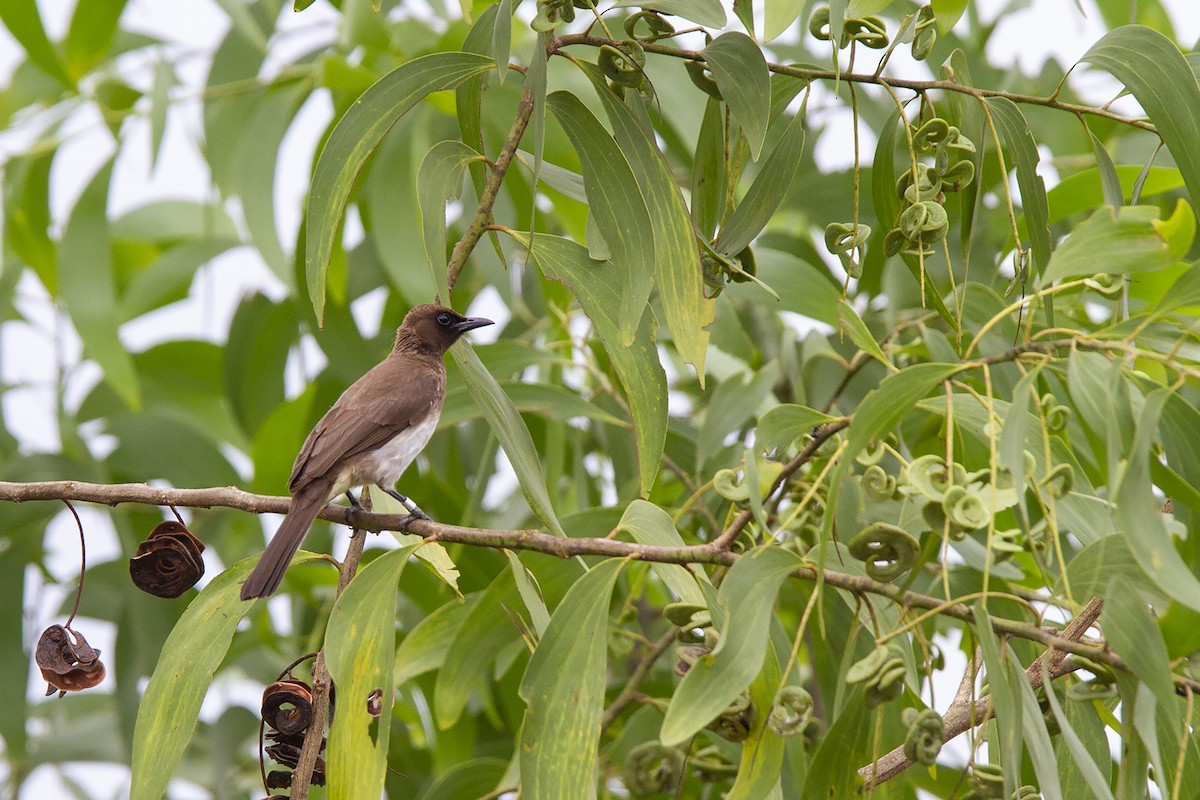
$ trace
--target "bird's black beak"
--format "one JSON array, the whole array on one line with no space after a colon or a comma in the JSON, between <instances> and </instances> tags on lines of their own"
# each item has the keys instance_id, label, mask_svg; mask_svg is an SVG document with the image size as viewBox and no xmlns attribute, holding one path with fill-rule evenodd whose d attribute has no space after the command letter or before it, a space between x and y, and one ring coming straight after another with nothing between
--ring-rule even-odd
<instances>
[{"instance_id":1,"label":"bird's black beak","mask_svg":"<svg viewBox=\"0 0 1200 800\"><path fill-rule=\"evenodd\" d=\"M468 317L454 324L453 328L457 333L462 334L470 330L494 324L492 320L481 317Z\"/></svg>"}]
</instances>

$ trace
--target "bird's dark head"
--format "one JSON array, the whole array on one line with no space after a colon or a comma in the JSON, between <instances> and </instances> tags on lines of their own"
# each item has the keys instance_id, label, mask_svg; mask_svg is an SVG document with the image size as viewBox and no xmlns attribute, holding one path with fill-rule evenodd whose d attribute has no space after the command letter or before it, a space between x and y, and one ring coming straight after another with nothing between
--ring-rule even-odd
<instances>
[{"instance_id":1,"label":"bird's dark head","mask_svg":"<svg viewBox=\"0 0 1200 800\"><path fill-rule=\"evenodd\" d=\"M492 320L481 317L466 317L449 308L433 304L423 304L414 307L409 311L397 333L396 347L404 349L411 345L444 353L461 335L470 330L492 324Z\"/></svg>"}]
</instances>

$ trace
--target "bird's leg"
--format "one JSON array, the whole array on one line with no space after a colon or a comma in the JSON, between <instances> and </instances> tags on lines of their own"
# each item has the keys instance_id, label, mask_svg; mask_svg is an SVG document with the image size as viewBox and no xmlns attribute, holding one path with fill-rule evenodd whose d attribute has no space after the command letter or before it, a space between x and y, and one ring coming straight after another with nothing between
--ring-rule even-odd
<instances>
[{"instance_id":1,"label":"bird's leg","mask_svg":"<svg viewBox=\"0 0 1200 800\"><path fill-rule=\"evenodd\" d=\"M393 488L380 486L381 489L402 504L409 512L408 516L401 521L399 528L400 532L405 532L411 523L418 520L429 520L430 518L412 501L407 497L401 494Z\"/></svg>"},{"instance_id":2,"label":"bird's leg","mask_svg":"<svg viewBox=\"0 0 1200 800\"><path fill-rule=\"evenodd\" d=\"M345 493L350 505L345 512L346 525L350 525L350 517L353 512L363 510L362 506L358 500L349 489Z\"/></svg>"}]
</instances>

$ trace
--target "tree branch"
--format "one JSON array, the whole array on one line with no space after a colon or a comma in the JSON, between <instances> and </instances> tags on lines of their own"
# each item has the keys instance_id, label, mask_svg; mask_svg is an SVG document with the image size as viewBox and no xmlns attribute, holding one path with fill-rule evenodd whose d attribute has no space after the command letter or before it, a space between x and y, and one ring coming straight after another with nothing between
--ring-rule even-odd
<instances>
[{"instance_id":1,"label":"tree branch","mask_svg":"<svg viewBox=\"0 0 1200 800\"><path fill-rule=\"evenodd\" d=\"M968 668L954 701L942 718L945 732L943 742L948 742L967 730L991 718L995 712L990 695L972 701L970 689L979 663L977 654ZM904 755L904 746L900 745L871 764L865 765L858 770L868 789L897 776L914 763ZM1042 687L1047 676L1052 680L1075 669L1074 665L1064 665L1066 652L1051 645L1047 652L1048 662L1043 667L1042 658L1036 659L1024 673L1034 691ZM1103 608L1103 600L1095 596L1064 629L1059 635L1063 640L1078 641L1097 620Z\"/></svg>"}]
</instances>

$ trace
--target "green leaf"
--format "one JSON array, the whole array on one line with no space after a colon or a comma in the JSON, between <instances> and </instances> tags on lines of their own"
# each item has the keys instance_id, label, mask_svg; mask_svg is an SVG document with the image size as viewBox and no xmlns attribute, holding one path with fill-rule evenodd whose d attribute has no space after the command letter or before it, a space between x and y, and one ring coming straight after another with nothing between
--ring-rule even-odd
<instances>
[{"instance_id":1,"label":"green leaf","mask_svg":"<svg viewBox=\"0 0 1200 800\"><path fill-rule=\"evenodd\" d=\"M684 547L685 543L679 534L669 514L664 510L650 502L638 499L629 504L621 518L618 530L627 531L639 544L666 547ZM650 565L654 571L680 601L696 606L707 607L708 603L704 592L699 588L698 581L708 582L707 575L701 570L690 570L680 565L654 562Z\"/></svg>"},{"instance_id":2,"label":"green leaf","mask_svg":"<svg viewBox=\"0 0 1200 800\"><path fill-rule=\"evenodd\" d=\"M1035 274L1040 274L1047 266L1050 260L1052 245L1048 224L1049 213L1044 182L1036 170L1040 159L1036 142L1024 116L1016 104L1004 97L988 98L985 103L1003 148L1007 150L1009 159L1008 167L1015 170L1022 206L1027 223L1034 258Z\"/></svg>"},{"instance_id":3,"label":"green leaf","mask_svg":"<svg viewBox=\"0 0 1200 800\"><path fill-rule=\"evenodd\" d=\"M992 705L998 729L998 753L989 753L989 761L994 764L999 763L1004 772L1004 796L1010 796L1020 782L1023 705L1015 681L1025 681L1018 664L1011 663L1015 657L1011 649L997 638L991 626L986 607L982 601L977 601L973 606L974 627L985 664Z\"/></svg>"},{"instance_id":4,"label":"green leaf","mask_svg":"<svg viewBox=\"0 0 1200 800\"><path fill-rule=\"evenodd\" d=\"M422 619L407 635L396 650L394 665L394 683L398 686L413 678L430 671L441 668L452 643L467 620L478 596L474 593L465 601L451 600Z\"/></svg>"},{"instance_id":5,"label":"green leaf","mask_svg":"<svg viewBox=\"0 0 1200 800\"><path fill-rule=\"evenodd\" d=\"M859 766L870 761L871 724L872 715L865 701L862 684L856 684L844 694L841 708L829 729L812 755L802 797L806 800L827 800L858 797L861 793L862 781L856 772Z\"/></svg>"},{"instance_id":6,"label":"green leaf","mask_svg":"<svg viewBox=\"0 0 1200 800\"><path fill-rule=\"evenodd\" d=\"M761 153L765 138L770 109L771 95L770 74L766 60L758 44L744 33L734 31L722 34L707 45L702 53L733 119L740 125L749 145L752 158L757 161Z\"/></svg>"},{"instance_id":7,"label":"green leaf","mask_svg":"<svg viewBox=\"0 0 1200 800\"><path fill-rule=\"evenodd\" d=\"M888 367L893 366L886 356L860 316L855 310L844 298L838 302L839 322L841 327L859 349Z\"/></svg>"},{"instance_id":8,"label":"green leaf","mask_svg":"<svg viewBox=\"0 0 1200 800\"><path fill-rule=\"evenodd\" d=\"M804 113L798 113L788 123L782 136L764 162L759 173L743 198L722 226L715 248L725 255L737 255L765 228L775 214L791 186L799 166L804 142Z\"/></svg>"},{"instance_id":9,"label":"green leaf","mask_svg":"<svg viewBox=\"0 0 1200 800\"><path fill-rule=\"evenodd\" d=\"M1123 204L1123 192L1116 168L1104 145L1089 128L1088 133L1096 159L1099 176L1105 203L1115 208L1120 208Z\"/></svg>"},{"instance_id":10,"label":"green leaf","mask_svg":"<svg viewBox=\"0 0 1200 800\"><path fill-rule=\"evenodd\" d=\"M1200 611L1200 582L1184 562L1175 546L1162 518L1151 487L1149 461L1153 457L1153 450L1160 414L1172 389L1163 386L1147 395L1137 422L1135 436L1129 452L1129 458L1115 492L1118 526L1143 571L1154 578L1157 585L1171 597L1192 609Z\"/></svg>"},{"instance_id":11,"label":"green leaf","mask_svg":"<svg viewBox=\"0 0 1200 800\"><path fill-rule=\"evenodd\" d=\"M255 559L245 559L236 563L214 578L193 600L175 625L163 646L155 669L141 698L133 737L130 785L130 800L161 800L187 747L197 721L202 703L215 672L225 658L237 626L251 606L238 600L240 585L256 563ZM316 557L308 554L300 560L311 560Z\"/></svg>"},{"instance_id":12,"label":"green leaf","mask_svg":"<svg viewBox=\"0 0 1200 800\"><path fill-rule=\"evenodd\" d=\"M771 409L760 418L756 435L756 445L762 448L785 448L791 445L796 439L809 433L817 426L824 424L836 418L806 406L794 404L782 404Z\"/></svg>"},{"instance_id":13,"label":"green leaf","mask_svg":"<svg viewBox=\"0 0 1200 800\"><path fill-rule=\"evenodd\" d=\"M231 322L225 352L225 386L233 411L247 434L253 435L267 418L284 400L284 370L290 349L297 336L297 322L295 308L290 302L275 303L260 293L246 296L239 305Z\"/></svg>"},{"instance_id":14,"label":"green leaf","mask_svg":"<svg viewBox=\"0 0 1200 800\"><path fill-rule=\"evenodd\" d=\"M479 798L489 794L500 785L505 775L508 762L498 758L481 757L452 765L435 780L424 793L419 796L419 800L461 800L465 798Z\"/></svg>"},{"instance_id":15,"label":"green leaf","mask_svg":"<svg viewBox=\"0 0 1200 800\"><path fill-rule=\"evenodd\" d=\"M348 199L359 172L384 135L399 119L430 93L450 89L495 67L494 58L459 51L422 56L397 67L371 86L337 123L321 151L315 167L306 210L306 273L310 297L318 322L323 322L326 278Z\"/></svg>"},{"instance_id":16,"label":"green leaf","mask_svg":"<svg viewBox=\"0 0 1200 800\"><path fill-rule=\"evenodd\" d=\"M521 601L511 571L501 571L488 587L470 607L466 617L458 627L445 654L442 668L438 671L434 694L435 718L438 727L443 730L451 728L458 720L472 692L481 690L487 681L492 662L502 647L518 637L518 632L505 610L516 607Z\"/></svg>"},{"instance_id":17,"label":"green leaf","mask_svg":"<svg viewBox=\"0 0 1200 800\"><path fill-rule=\"evenodd\" d=\"M1079 735L1074 729L1058 698L1058 691L1052 684L1048 673L1044 684L1047 688L1043 691L1059 729L1060 741L1064 743L1071 756L1070 760L1074 769L1084 780L1088 789L1099 800L1113 800L1113 796L1108 784L1108 779L1102 772ZM1072 788L1064 783L1061 795L1069 798L1079 796L1071 793ZM1042 660L1043 665L1047 664L1049 658L1044 656ZM1032 688L1028 693L1032 697ZM1037 716L1042 719L1040 711Z\"/></svg>"},{"instance_id":18,"label":"green leaf","mask_svg":"<svg viewBox=\"0 0 1200 800\"><path fill-rule=\"evenodd\" d=\"M714 650L697 660L682 679L669 704L660 733L661 740L668 746L683 743L719 715L739 693L747 687L761 669L767 648L771 614L778 591L784 580L803 563L800 556L770 543L748 551L731 567L718 591L717 600L726 624Z\"/></svg>"},{"instance_id":19,"label":"green leaf","mask_svg":"<svg viewBox=\"0 0 1200 800\"><path fill-rule=\"evenodd\" d=\"M547 98L547 105L567 134L580 158L590 218L599 228L610 249L609 261L620 274L615 285L621 289L617 318L622 347L632 343L650 296L655 270L655 234L648 209L633 169L617 144L597 119L575 95L565 92L556 92Z\"/></svg>"},{"instance_id":20,"label":"green leaf","mask_svg":"<svg viewBox=\"0 0 1200 800\"><path fill-rule=\"evenodd\" d=\"M1139 593L1134 583L1120 573L1110 575L1102 617L1105 638L1112 650L1123 659L1131 672L1149 688L1163 710L1173 708L1176 701L1169 657L1159 629L1148 606L1139 601Z\"/></svg>"},{"instance_id":21,"label":"green leaf","mask_svg":"<svg viewBox=\"0 0 1200 800\"><path fill-rule=\"evenodd\" d=\"M457 197L461 194L463 172L469 164L486 160L470 146L456 140L447 140L436 143L423 158L417 176L417 193L421 222L421 240L434 284L440 297L449 298L447 258L446 202Z\"/></svg>"},{"instance_id":22,"label":"green leaf","mask_svg":"<svg viewBox=\"0 0 1200 800\"><path fill-rule=\"evenodd\" d=\"M1200 129L1200 88L1195 74L1176 44L1164 35L1148 27L1129 25L1108 31L1080 60L1093 64L1107 71L1124 84L1139 102L1153 123L1183 176L1191 198L1200 198L1200 149L1195 145Z\"/></svg>"},{"instance_id":23,"label":"green leaf","mask_svg":"<svg viewBox=\"0 0 1200 800\"><path fill-rule=\"evenodd\" d=\"M89 0L76 3L64 44L66 70L73 80L78 80L108 56L126 0Z\"/></svg>"},{"instance_id":24,"label":"green leaf","mask_svg":"<svg viewBox=\"0 0 1200 800\"><path fill-rule=\"evenodd\" d=\"M36 0L7 0L0 4L0 20L24 50L30 61L48 75L69 87L74 85L65 71L53 44L49 41L41 20Z\"/></svg>"},{"instance_id":25,"label":"green leaf","mask_svg":"<svg viewBox=\"0 0 1200 800\"><path fill-rule=\"evenodd\" d=\"M691 219L674 176L649 133L640 126L627 107L609 88L598 68L588 63L580 66L592 83L605 108L617 141L637 176L653 225L659 294L673 342L681 358L695 368L699 382L703 386L705 372L704 367L709 335L705 328L713 320L715 303L704 296L699 254Z\"/></svg>"},{"instance_id":26,"label":"green leaf","mask_svg":"<svg viewBox=\"0 0 1200 800\"><path fill-rule=\"evenodd\" d=\"M529 248L530 254L548 278L561 281L568 286L592 321L625 390L631 413L636 442L640 491L643 497L648 495L657 477L667 432L667 379L658 354L653 313L644 314L632 345L622 346L615 314L620 295L617 271L591 260L583 246L561 237L539 234L532 239L523 233L508 231L511 236Z\"/></svg>"},{"instance_id":27,"label":"green leaf","mask_svg":"<svg viewBox=\"0 0 1200 800\"><path fill-rule=\"evenodd\" d=\"M550 618L549 612L532 575L524 566L516 553L510 550L504 550L519 593L532 622L534 631L539 638L543 636L548 626Z\"/></svg>"},{"instance_id":28,"label":"green leaf","mask_svg":"<svg viewBox=\"0 0 1200 800\"><path fill-rule=\"evenodd\" d=\"M850 429L848 445L838 465L847 464L871 442L890 432L921 398L928 394L934 386L963 369L962 365L938 363L919 363L903 369L886 377L878 386L866 395L854 414Z\"/></svg>"},{"instance_id":29,"label":"green leaf","mask_svg":"<svg viewBox=\"0 0 1200 800\"><path fill-rule=\"evenodd\" d=\"M541 466L541 460L528 429L514 405L465 340L461 340L450 350L462 371L468 390L488 421L491 431L495 434L510 462L532 511L543 521L552 533L561 536L565 535L555 513Z\"/></svg>"},{"instance_id":30,"label":"green leaf","mask_svg":"<svg viewBox=\"0 0 1200 800\"><path fill-rule=\"evenodd\" d=\"M799 15L805 7L805 0L766 0L764 10L764 40L768 42L776 38L789 29L792 23Z\"/></svg>"},{"instance_id":31,"label":"green leaf","mask_svg":"<svg viewBox=\"0 0 1200 800\"><path fill-rule=\"evenodd\" d=\"M733 431L739 431L758 411L779 379L779 369L777 364L771 362L754 376L739 374L731 375L721 382L711 394L704 412L704 418L696 439L697 472L703 472L708 461L722 449L726 437Z\"/></svg>"},{"instance_id":32,"label":"green leaf","mask_svg":"<svg viewBox=\"0 0 1200 800\"><path fill-rule=\"evenodd\" d=\"M557 800L586 797L593 794L607 664L607 626L610 597L618 575L626 562L621 559L609 559L595 566L573 585L559 604L526 669L520 688L520 695L527 703L520 743L521 796L530 800Z\"/></svg>"},{"instance_id":33,"label":"green leaf","mask_svg":"<svg viewBox=\"0 0 1200 800\"><path fill-rule=\"evenodd\" d=\"M720 102L709 97L699 132L691 169L690 183L691 215L701 236L711 239L724 213L726 196L724 115Z\"/></svg>"},{"instance_id":34,"label":"green leaf","mask_svg":"<svg viewBox=\"0 0 1200 800\"><path fill-rule=\"evenodd\" d=\"M300 81L293 84L276 85L264 92L253 113L246 123L245 135L241 137L235 160L236 167L232 180L232 188L241 199L241 206L251 240L272 272L289 287L294 288L296 279L293 261L284 251L280 242L275 213L275 190L277 167L282 143L301 106L313 89L307 81Z\"/></svg>"},{"instance_id":35,"label":"green leaf","mask_svg":"<svg viewBox=\"0 0 1200 800\"><path fill-rule=\"evenodd\" d=\"M500 381L499 384L519 412L526 413L531 412L553 419L567 420L575 418L591 419L618 426L628 427L628 423L564 386L537 382L509 381ZM451 428L464 421L481 416L482 410L472 402L467 387L456 387L448 391L438 425L439 429Z\"/></svg>"},{"instance_id":36,"label":"green leaf","mask_svg":"<svg viewBox=\"0 0 1200 800\"><path fill-rule=\"evenodd\" d=\"M511 46L512 10L512 0L499 0L492 35L491 48L497 72L498 84L503 85L508 73L508 65Z\"/></svg>"},{"instance_id":37,"label":"green leaf","mask_svg":"<svg viewBox=\"0 0 1200 800\"><path fill-rule=\"evenodd\" d=\"M329 732L326 757L330 799L376 797L382 793L386 772L392 712L392 700L396 588L401 574L409 558L422 543L385 553L358 573L338 598L330 614L324 645L328 668L341 700L337 705ZM382 690L383 713L376 718L368 712L366 699L375 690Z\"/></svg>"},{"instance_id":38,"label":"green leaf","mask_svg":"<svg viewBox=\"0 0 1200 800\"><path fill-rule=\"evenodd\" d=\"M621 0L613 6L614 8L637 7L647 10L655 10L667 15L678 16L703 26L718 28L726 26L727 18L719 0Z\"/></svg>"},{"instance_id":39,"label":"green leaf","mask_svg":"<svg viewBox=\"0 0 1200 800\"><path fill-rule=\"evenodd\" d=\"M1101 272L1120 275L1162 269L1177 263L1170 246L1157 229L1159 209L1154 206L1135 206L1116 209L1105 205L1075 228L1069 237L1059 245L1038 282L1038 286L1045 286L1059 279Z\"/></svg>"},{"instance_id":40,"label":"green leaf","mask_svg":"<svg viewBox=\"0 0 1200 800\"><path fill-rule=\"evenodd\" d=\"M1007 646L1009 677L1022 705L1021 721L1027 753L1044 800L1063 800L1053 745L1046 724L1046 719L1032 688L1011 647Z\"/></svg>"},{"instance_id":41,"label":"green leaf","mask_svg":"<svg viewBox=\"0 0 1200 800\"><path fill-rule=\"evenodd\" d=\"M769 645L760 671L750 686L750 697L757 711L749 735L742 744L741 757L736 780L726 800L757 800L770 797L770 792L778 787L784 760L785 738L769 728L770 713L777 691L781 685L781 670L775 648Z\"/></svg>"},{"instance_id":42,"label":"green leaf","mask_svg":"<svg viewBox=\"0 0 1200 800\"><path fill-rule=\"evenodd\" d=\"M139 409L141 402L141 394L132 358L120 337L111 253L107 205L113 163L110 159L89 182L70 214L58 252L58 270L59 290L82 341L85 355L95 360L103 371L105 380L114 388L131 409Z\"/></svg>"},{"instance_id":43,"label":"green leaf","mask_svg":"<svg viewBox=\"0 0 1200 800\"><path fill-rule=\"evenodd\" d=\"M944 36L948 34L966 10L969 0L931 0L933 10L938 24L939 34Z\"/></svg>"}]
</instances>

